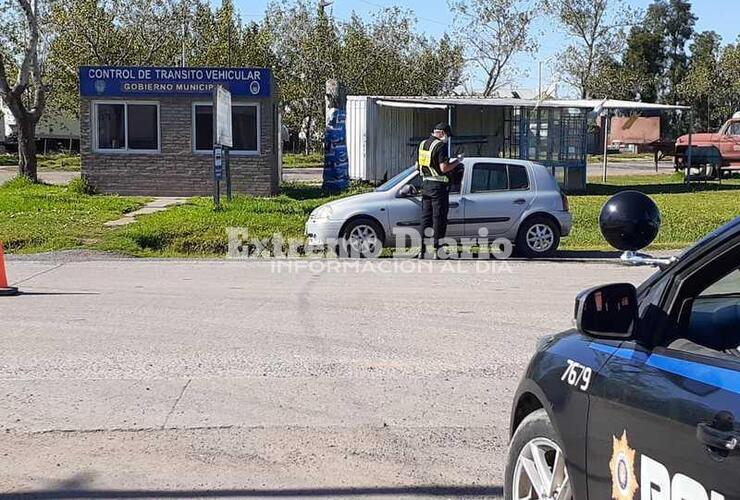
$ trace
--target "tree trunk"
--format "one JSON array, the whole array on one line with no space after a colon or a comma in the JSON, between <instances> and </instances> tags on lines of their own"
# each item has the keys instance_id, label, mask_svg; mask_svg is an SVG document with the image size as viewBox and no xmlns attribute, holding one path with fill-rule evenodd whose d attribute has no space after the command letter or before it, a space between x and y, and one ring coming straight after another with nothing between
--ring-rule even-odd
<instances>
[{"instance_id":1,"label":"tree trunk","mask_svg":"<svg viewBox=\"0 0 740 500\"><path fill-rule=\"evenodd\" d=\"M33 182L37 182L37 152L35 136L36 125L31 119L27 119L22 123L18 122L18 144L19 166L19 175L24 176Z\"/></svg>"}]
</instances>

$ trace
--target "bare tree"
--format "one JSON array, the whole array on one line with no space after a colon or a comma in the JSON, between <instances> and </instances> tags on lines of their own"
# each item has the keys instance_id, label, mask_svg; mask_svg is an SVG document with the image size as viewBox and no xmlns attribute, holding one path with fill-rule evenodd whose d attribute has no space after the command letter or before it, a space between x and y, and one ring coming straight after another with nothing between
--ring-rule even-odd
<instances>
[{"instance_id":1,"label":"bare tree","mask_svg":"<svg viewBox=\"0 0 740 500\"><path fill-rule=\"evenodd\" d=\"M592 79L601 65L612 60L614 54L621 53L624 45L626 28L635 24L639 14L624 4L623 0L545 0L546 9L552 15L557 18L565 30L575 41L560 54L561 68L565 75L566 81L578 89L582 98L590 98L592 93Z\"/></svg>"},{"instance_id":2,"label":"bare tree","mask_svg":"<svg viewBox=\"0 0 740 500\"><path fill-rule=\"evenodd\" d=\"M515 56L520 53L535 52L538 46L536 42L530 35L530 29L537 12L537 3L525 0L449 0L450 8L457 14L459 27L465 34L465 39L468 44L466 58L481 70L485 76L483 95L490 96L503 86L511 83L517 72L511 65Z\"/></svg>"},{"instance_id":3,"label":"bare tree","mask_svg":"<svg viewBox=\"0 0 740 500\"><path fill-rule=\"evenodd\" d=\"M12 53L8 50L0 52L0 95L10 110L17 123L19 166L19 174L37 182L36 135L36 127L44 111L48 87L43 83L41 65L39 61L39 34L38 0L33 0L33 4L28 0L16 0L22 12L23 25L24 45L19 65L13 59ZM12 79L8 73L12 71L16 73L15 83L11 84Z\"/></svg>"}]
</instances>

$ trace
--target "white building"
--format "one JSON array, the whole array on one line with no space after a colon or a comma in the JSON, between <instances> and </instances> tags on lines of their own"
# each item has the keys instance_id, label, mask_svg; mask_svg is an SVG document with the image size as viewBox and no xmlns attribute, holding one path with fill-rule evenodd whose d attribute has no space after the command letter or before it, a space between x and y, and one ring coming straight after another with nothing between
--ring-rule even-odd
<instances>
[{"instance_id":1,"label":"white building","mask_svg":"<svg viewBox=\"0 0 740 500\"><path fill-rule=\"evenodd\" d=\"M37 125L36 136L39 143L39 153L43 152L46 146L52 147L54 143L65 149L71 149L79 144L80 134L80 123L77 117L66 114L62 114L47 110ZM17 127L15 119L10 110L0 97L0 144L15 144L17 140Z\"/></svg>"}]
</instances>

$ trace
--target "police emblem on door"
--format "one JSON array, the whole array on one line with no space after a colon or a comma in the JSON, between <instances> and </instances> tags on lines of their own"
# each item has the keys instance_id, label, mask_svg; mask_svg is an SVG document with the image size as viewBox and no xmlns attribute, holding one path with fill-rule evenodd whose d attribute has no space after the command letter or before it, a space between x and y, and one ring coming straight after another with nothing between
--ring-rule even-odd
<instances>
[{"instance_id":1,"label":"police emblem on door","mask_svg":"<svg viewBox=\"0 0 740 500\"><path fill-rule=\"evenodd\" d=\"M624 431L621 438L613 437L613 454L609 464L611 472L612 484L612 498L615 500L633 500L635 494L639 486L637 480L635 472L635 450L631 449L628 442L626 431Z\"/></svg>"}]
</instances>

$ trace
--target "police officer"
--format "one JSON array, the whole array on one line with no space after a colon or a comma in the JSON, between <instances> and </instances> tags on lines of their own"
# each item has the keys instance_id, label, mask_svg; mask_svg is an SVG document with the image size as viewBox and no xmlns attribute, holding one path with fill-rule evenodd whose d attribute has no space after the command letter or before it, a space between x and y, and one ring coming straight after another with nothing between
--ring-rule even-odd
<instances>
[{"instance_id":1,"label":"police officer","mask_svg":"<svg viewBox=\"0 0 740 500\"><path fill-rule=\"evenodd\" d=\"M419 172L423 180L422 191L422 246L420 258L424 258L426 251L425 240L428 228L433 228L434 258L438 257L439 240L445 237L448 219L450 174L461 164L464 156L460 155L454 160L450 161L448 150L448 144L452 134L450 126L444 123L439 123L434 128L431 137L422 142L419 148L418 163Z\"/></svg>"}]
</instances>

